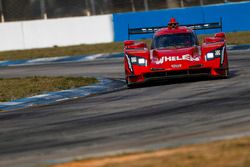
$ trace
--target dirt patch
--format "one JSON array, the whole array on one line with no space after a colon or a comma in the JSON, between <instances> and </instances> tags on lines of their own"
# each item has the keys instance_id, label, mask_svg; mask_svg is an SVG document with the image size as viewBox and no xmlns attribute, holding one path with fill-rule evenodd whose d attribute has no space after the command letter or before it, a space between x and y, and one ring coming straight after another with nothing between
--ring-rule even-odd
<instances>
[{"instance_id":1,"label":"dirt patch","mask_svg":"<svg viewBox=\"0 0 250 167\"><path fill-rule=\"evenodd\" d=\"M153 152L139 153L135 154L112 156L114 157L107 157L96 159L80 160L72 162L61 164L56 165L52 167L157 167L161 166L176 167L197 167L195 166L210 167L212 166L217 167L250 167L250 137L246 137L244 138L229 140L214 142L206 144L202 144L194 145L171 149L167 149Z\"/></svg>"}]
</instances>

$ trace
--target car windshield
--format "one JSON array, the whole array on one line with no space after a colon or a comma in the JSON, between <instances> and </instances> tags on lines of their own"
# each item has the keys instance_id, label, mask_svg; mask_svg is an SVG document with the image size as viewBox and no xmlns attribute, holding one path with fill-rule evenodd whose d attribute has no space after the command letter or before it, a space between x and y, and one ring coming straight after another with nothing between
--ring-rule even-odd
<instances>
[{"instance_id":1,"label":"car windshield","mask_svg":"<svg viewBox=\"0 0 250 167\"><path fill-rule=\"evenodd\" d=\"M171 34L161 35L154 38L153 46L151 47L159 49L167 48L171 49L172 48L177 48L190 47L194 45L195 45L195 39L193 34L191 33L181 33L177 34Z\"/></svg>"}]
</instances>

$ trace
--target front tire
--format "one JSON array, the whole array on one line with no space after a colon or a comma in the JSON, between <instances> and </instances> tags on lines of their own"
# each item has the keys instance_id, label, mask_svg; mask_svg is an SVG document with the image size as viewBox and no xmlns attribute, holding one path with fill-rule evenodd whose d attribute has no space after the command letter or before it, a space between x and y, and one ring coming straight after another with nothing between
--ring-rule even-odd
<instances>
[{"instance_id":1,"label":"front tire","mask_svg":"<svg viewBox=\"0 0 250 167\"><path fill-rule=\"evenodd\" d=\"M131 89L131 88L135 88L136 86L137 85L133 83L129 83L128 79L126 79L125 78L127 87Z\"/></svg>"}]
</instances>

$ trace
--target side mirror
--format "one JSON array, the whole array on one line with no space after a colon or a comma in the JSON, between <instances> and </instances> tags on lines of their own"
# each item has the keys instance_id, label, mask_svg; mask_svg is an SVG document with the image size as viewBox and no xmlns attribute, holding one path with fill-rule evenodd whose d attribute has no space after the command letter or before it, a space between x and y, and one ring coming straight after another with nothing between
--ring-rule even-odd
<instances>
[{"instance_id":1,"label":"side mirror","mask_svg":"<svg viewBox=\"0 0 250 167\"><path fill-rule=\"evenodd\" d=\"M217 38L221 38L225 39L225 33L221 32L219 33L217 33L213 36Z\"/></svg>"},{"instance_id":2,"label":"side mirror","mask_svg":"<svg viewBox=\"0 0 250 167\"><path fill-rule=\"evenodd\" d=\"M136 42L133 40L127 40L125 41L124 42L124 46L129 46L134 44Z\"/></svg>"}]
</instances>

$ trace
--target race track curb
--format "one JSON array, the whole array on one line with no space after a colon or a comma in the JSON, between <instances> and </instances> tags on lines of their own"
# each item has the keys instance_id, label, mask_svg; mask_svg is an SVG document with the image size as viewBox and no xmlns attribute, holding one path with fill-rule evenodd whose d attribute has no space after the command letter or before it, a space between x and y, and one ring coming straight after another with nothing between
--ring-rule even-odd
<instances>
[{"instance_id":1,"label":"race track curb","mask_svg":"<svg viewBox=\"0 0 250 167\"><path fill-rule=\"evenodd\" d=\"M115 80L100 78L98 78L99 83L91 85L73 89L65 90L57 92L51 92L31 97L30 97L14 100L10 102L0 102L0 110L2 111L6 111L24 108L35 106L44 105L54 103L71 99L74 99L91 95L98 94L111 91L117 90L123 87L124 87L124 82L119 80Z\"/></svg>"},{"instance_id":2,"label":"race track curb","mask_svg":"<svg viewBox=\"0 0 250 167\"><path fill-rule=\"evenodd\" d=\"M120 58L124 57L123 56L123 53L112 53L110 54L98 54L88 55L70 56L54 57L46 58L42 58L23 60L16 60L4 61L0 61L0 67L9 66L20 66L35 65L50 64L61 63L76 62L80 62L96 60L101 59Z\"/></svg>"}]
</instances>

